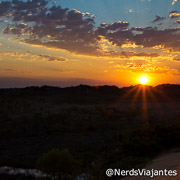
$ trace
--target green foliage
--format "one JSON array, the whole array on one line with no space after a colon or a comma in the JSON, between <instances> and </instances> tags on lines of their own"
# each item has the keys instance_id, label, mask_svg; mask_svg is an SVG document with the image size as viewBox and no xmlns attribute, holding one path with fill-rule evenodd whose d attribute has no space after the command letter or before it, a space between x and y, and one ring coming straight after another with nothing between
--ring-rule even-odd
<instances>
[{"instance_id":1,"label":"green foliage","mask_svg":"<svg viewBox=\"0 0 180 180\"><path fill-rule=\"evenodd\" d=\"M44 172L48 174L50 174L55 177L56 176L60 177L70 175L74 175L78 170L80 165L78 161L73 158L73 157L67 149L63 150L54 149L44 154L38 159L37 164L37 168Z\"/></svg>"},{"instance_id":2,"label":"green foliage","mask_svg":"<svg viewBox=\"0 0 180 180\"><path fill-rule=\"evenodd\" d=\"M180 141L180 121L176 120L172 121L167 121L163 123L157 123L151 124L147 127L140 128L136 130L132 133L130 134L129 138L124 139L124 140L121 146L123 150L123 151L126 155L142 157L153 157L163 150L164 149L172 148L173 147L178 145Z\"/></svg>"},{"instance_id":3,"label":"green foliage","mask_svg":"<svg viewBox=\"0 0 180 180\"><path fill-rule=\"evenodd\" d=\"M85 171L93 167L94 162L95 162L98 157L98 155L92 152L85 152L83 153L79 153L77 154L77 158L80 159L81 163L82 161L82 169Z\"/></svg>"}]
</instances>

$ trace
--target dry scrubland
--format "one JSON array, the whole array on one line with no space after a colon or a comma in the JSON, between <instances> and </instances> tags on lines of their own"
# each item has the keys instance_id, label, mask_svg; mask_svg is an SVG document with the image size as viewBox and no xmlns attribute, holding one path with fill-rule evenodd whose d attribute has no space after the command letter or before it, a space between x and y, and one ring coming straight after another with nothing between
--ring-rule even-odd
<instances>
[{"instance_id":1,"label":"dry scrubland","mask_svg":"<svg viewBox=\"0 0 180 180\"><path fill-rule=\"evenodd\" d=\"M77 87L63 88L58 88L45 86L40 88L38 87L30 87L22 89L1 89L0 92L0 155L0 166L6 165L15 167L32 168L37 166L37 161L42 154L54 149L60 149L58 150L68 149L72 156L80 162L77 171L72 175L84 172L89 175L89 179L107 179L104 175L104 169L111 167L128 169L142 167L149 162L160 153L164 152L173 147L179 146L180 134L180 85L163 85L155 87L145 87L146 94L144 97L144 86L129 87L120 89L114 86L92 87L81 85ZM138 88L140 93L136 95Z\"/></svg>"}]
</instances>

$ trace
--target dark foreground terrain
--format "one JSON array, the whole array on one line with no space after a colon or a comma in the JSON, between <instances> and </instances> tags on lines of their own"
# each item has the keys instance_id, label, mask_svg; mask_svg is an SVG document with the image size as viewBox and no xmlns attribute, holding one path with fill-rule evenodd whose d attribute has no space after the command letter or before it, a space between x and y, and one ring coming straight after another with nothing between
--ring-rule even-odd
<instances>
[{"instance_id":1,"label":"dark foreground terrain","mask_svg":"<svg viewBox=\"0 0 180 180\"><path fill-rule=\"evenodd\" d=\"M160 153L166 151L171 148L179 146L180 138L180 85L175 85L166 84L153 87L139 85L122 88L118 88L114 86L107 86L93 87L82 85L75 87L61 88L45 86L41 87L29 87L21 89L0 89L0 166L8 166L26 168L37 168L37 161L43 154L52 150L52 149L67 150L78 163L78 168L71 172L71 178L77 174L86 173L90 179L106 179L105 172L108 167L127 169L140 168ZM6 175L0 175L4 179L13 178ZM22 178L17 175L17 179ZM34 179L30 176L29 179Z\"/></svg>"}]
</instances>

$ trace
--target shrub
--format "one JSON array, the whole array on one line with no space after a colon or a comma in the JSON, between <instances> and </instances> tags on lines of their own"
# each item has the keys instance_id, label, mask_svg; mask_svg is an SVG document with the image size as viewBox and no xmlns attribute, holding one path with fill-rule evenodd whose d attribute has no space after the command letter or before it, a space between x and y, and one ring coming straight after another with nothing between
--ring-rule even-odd
<instances>
[{"instance_id":1,"label":"shrub","mask_svg":"<svg viewBox=\"0 0 180 180\"><path fill-rule=\"evenodd\" d=\"M55 179L56 177L59 178L63 177L65 178L70 175L73 176L75 173L79 168L79 162L73 158L69 151L67 149L63 150L54 149L44 154L38 159L37 164L37 168L44 172L48 174L51 174Z\"/></svg>"}]
</instances>

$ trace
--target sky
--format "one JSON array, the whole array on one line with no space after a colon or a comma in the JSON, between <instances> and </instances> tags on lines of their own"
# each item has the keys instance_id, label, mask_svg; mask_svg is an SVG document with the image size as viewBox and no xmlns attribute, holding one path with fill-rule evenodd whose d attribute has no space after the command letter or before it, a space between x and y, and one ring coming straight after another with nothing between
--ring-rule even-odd
<instances>
[{"instance_id":1,"label":"sky","mask_svg":"<svg viewBox=\"0 0 180 180\"><path fill-rule=\"evenodd\" d=\"M115 85L120 87L139 84L138 80L141 76L145 76L149 79L148 84L153 86L166 83L176 84L180 84L180 0L61 0L57 1L49 0L14 0L8 1L2 0L0 3L0 88L9 87L21 87L37 85L71 86L80 84L97 85Z\"/></svg>"}]
</instances>

